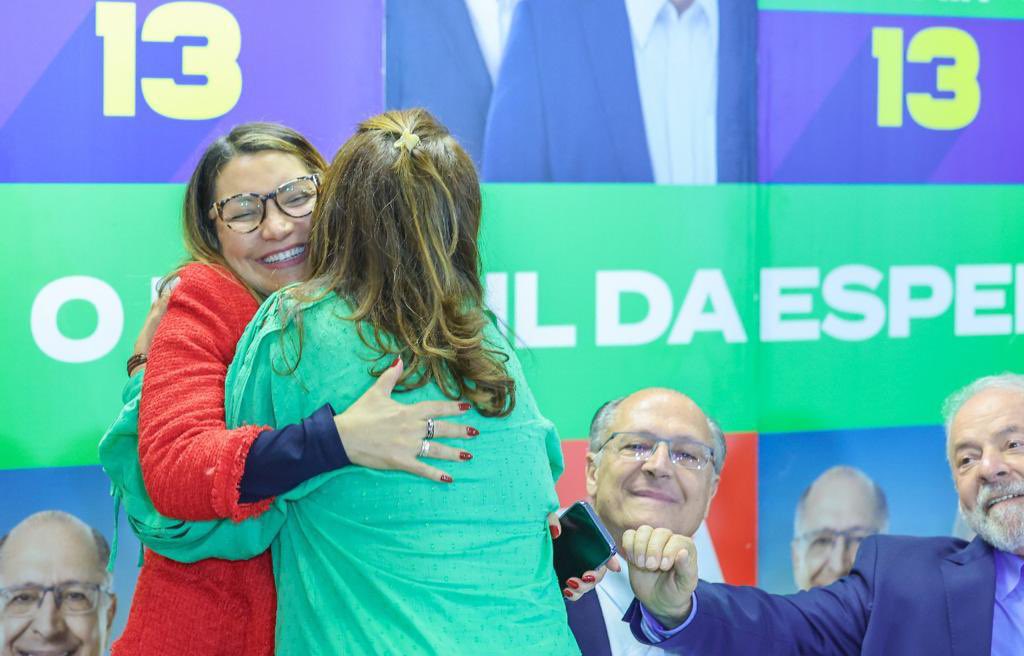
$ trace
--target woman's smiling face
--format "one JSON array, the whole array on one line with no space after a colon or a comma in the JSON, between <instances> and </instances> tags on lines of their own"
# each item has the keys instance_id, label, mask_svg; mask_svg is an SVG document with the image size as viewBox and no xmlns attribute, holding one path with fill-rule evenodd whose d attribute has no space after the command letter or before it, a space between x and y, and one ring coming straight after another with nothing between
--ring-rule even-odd
<instances>
[{"instance_id":1,"label":"woman's smiling face","mask_svg":"<svg viewBox=\"0 0 1024 656\"><path fill-rule=\"evenodd\" d=\"M295 218L284 213L274 200L266 200L265 204L265 216L259 227L248 233L235 232L217 217L216 210L211 210L209 219L214 221L223 257L235 274L260 293L268 295L290 283L303 280L308 276L307 244L311 215ZM226 164L217 177L213 195L217 201L246 193L269 194L285 183L312 173L297 156L277 151L270 150L238 155Z\"/></svg>"}]
</instances>

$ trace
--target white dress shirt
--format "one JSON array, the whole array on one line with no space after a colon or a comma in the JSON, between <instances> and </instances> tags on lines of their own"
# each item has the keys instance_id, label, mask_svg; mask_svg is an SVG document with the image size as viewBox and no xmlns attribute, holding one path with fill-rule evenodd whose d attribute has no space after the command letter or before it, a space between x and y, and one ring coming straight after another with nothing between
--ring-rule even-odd
<instances>
[{"instance_id":1,"label":"white dress shirt","mask_svg":"<svg viewBox=\"0 0 1024 656\"><path fill-rule=\"evenodd\" d=\"M514 10L520 0L465 0L475 34L493 85L496 81L508 35Z\"/></svg>"},{"instance_id":2,"label":"white dress shirt","mask_svg":"<svg viewBox=\"0 0 1024 656\"><path fill-rule=\"evenodd\" d=\"M717 73L719 20L717 0L693 0L693 4L680 14L670 0L625 0L632 35L634 58L649 150L655 182L663 184L714 184L717 179L716 117L717 105Z\"/></svg>"},{"instance_id":3,"label":"white dress shirt","mask_svg":"<svg viewBox=\"0 0 1024 656\"><path fill-rule=\"evenodd\" d=\"M628 568L624 558L620 557L619 561L622 566L622 572L608 571L596 588L613 656L660 656L668 653L660 648L643 644L637 641L631 632L629 624L621 620L634 598L629 581ZM703 523L693 537L698 556L698 571L701 579L712 582L723 582L721 571L708 531Z\"/></svg>"}]
</instances>

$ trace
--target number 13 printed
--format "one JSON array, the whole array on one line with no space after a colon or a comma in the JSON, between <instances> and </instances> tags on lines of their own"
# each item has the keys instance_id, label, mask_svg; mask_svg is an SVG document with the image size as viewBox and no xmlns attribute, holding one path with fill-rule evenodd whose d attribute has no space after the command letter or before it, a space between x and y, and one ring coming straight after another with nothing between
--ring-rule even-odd
<instances>
[{"instance_id":1,"label":"number 13 printed","mask_svg":"<svg viewBox=\"0 0 1024 656\"><path fill-rule=\"evenodd\" d=\"M141 78L141 90L146 103L153 111L168 118L184 120L204 120L222 116L232 109L240 99L242 88L242 73L237 61L241 48L240 26L234 16L225 8L207 2L172 2L155 7L142 24L141 41L171 43L183 36L205 37L208 43L203 46L183 46L182 51L182 74L206 76L206 84L179 84L171 78ZM134 116L136 112L136 4L131 2L96 2L96 35L103 38L103 115L108 116Z\"/></svg>"},{"instance_id":2,"label":"number 13 printed","mask_svg":"<svg viewBox=\"0 0 1024 656\"><path fill-rule=\"evenodd\" d=\"M950 27L932 27L920 31L912 37L906 51L906 63L926 64L938 59L952 59L952 64L938 64L936 68L936 90L951 93L952 97L938 98L929 93L905 93L906 105L911 118L922 127L934 130L957 130L967 126L977 117L981 102L981 90L978 80L980 65L980 53L975 39L965 31ZM904 75L904 34L902 28L874 27L872 33L872 55L878 62L878 89L877 124L881 127L901 127L903 123Z\"/></svg>"}]
</instances>

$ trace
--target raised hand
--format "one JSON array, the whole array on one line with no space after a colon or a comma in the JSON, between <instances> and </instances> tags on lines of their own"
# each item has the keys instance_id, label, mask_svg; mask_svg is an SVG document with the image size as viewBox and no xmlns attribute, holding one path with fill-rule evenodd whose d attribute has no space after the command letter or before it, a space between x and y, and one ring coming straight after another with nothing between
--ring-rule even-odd
<instances>
[{"instance_id":1,"label":"raised hand","mask_svg":"<svg viewBox=\"0 0 1024 656\"><path fill-rule=\"evenodd\" d=\"M622 539L623 555L629 564L630 583L635 596L652 615L666 628L674 628L685 621L691 610L691 596L697 585L697 564L695 544L691 538L675 533L668 529L644 525L625 532Z\"/></svg>"}]
</instances>

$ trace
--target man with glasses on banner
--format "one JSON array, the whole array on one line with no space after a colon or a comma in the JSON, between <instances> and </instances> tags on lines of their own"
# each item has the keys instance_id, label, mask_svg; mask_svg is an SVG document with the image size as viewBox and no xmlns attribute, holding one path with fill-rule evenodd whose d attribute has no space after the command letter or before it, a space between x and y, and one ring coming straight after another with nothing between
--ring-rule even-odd
<instances>
[{"instance_id":1,"label":"man with glasses on banner","mask_svg":"<svg viewBox=\"0 0 1024 656\"><path fill-rule=\"evenodd\" d=\"M794 580L798 589L803 590L830 584L850 572L860 544L867 536L887 532L889 520L888 504L883 490L861 470L850 466L839 465L827 469L806 488L797 504L794 523L794 536L791 546Z\"/></svg>"},{"instance_id":2,"label":"man with glasses on banner","mask_svg":"<svg viewBox=\"0 0 1024 656\"><path fill-rule=\"evenodd\" d=\"M724 436L716 424L688 397L673 390L652 387L606 403L597 412L592 422L586 474L587 491L599 516L621 549L623 532L645 525L657 526L695 538L702 547L702 564L716 581L721 578L708 535L702 524L716 490L726 451ZM596 588L596 594L587 594L567 607L570 625L584 656L631 654L658 654L662 651L636 642L622 618L633 599L628 568L624 565L621 572L609 571Z\"/></svg>"},{"instance_id":3,"label":"man with glasses on banner","mask_svg":"<svg viewBox=\"0 0 1024 656\"><path fill-rule=\"evenodd\" d=\"M105 568L110 552L106 539L98 532L71 515L60 511L44 511L27 517L0 540L0 617L2 629L2 656L50 655L99 656L105 652L116 611L116 597L111 591L111 575Z\"/></svg>"},{"instance_id":4,"label":"man with glasses on banner","mask_svg":"<svg viewBox=\"0 0 1024 656\"><path fill-rule=\"evenodd\" d=\"M695 546L686 536L627 531L622 540L638 601L627 613L634 636L643 643L654 643L675 654L847 654L851 655L927 654L931 656L1018 656L1024 652L1024 375L1005 374L979 379L953 395L946 403L946 451L963 516L978 536L969 542L950 537L872 536L864 540L850 574L829 586L791 595L772 595L754 588L699 582ZM650 636L652 628L671 637Z\"/></svg>"}]
</instances>

